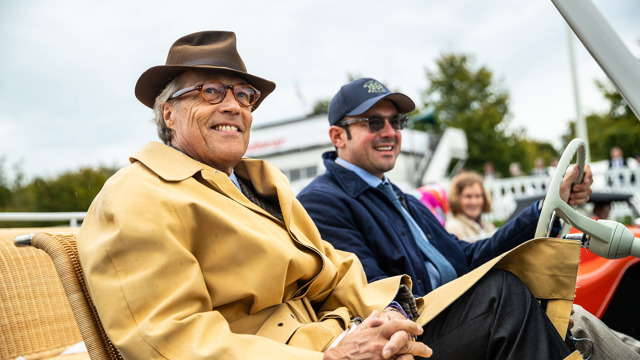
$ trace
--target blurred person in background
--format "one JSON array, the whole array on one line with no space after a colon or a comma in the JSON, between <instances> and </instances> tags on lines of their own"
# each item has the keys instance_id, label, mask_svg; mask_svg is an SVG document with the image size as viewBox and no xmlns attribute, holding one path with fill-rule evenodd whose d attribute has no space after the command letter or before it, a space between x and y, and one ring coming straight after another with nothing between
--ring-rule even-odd
<instances>
[{"instance_id":1,"label":"blurred person in background","mask_svg":"<svg viewBox=\"0 0 640 360\"><path fill-rule=\"evenodd\" d=\"M489 161L484 163L483 168L483 174L484 180L490 181L496 179L501 178L501 174L495 171L494 164L494 163Z\"/></svg>"},{"instance_id":2,"label":"blurred person in background","mask_svg":"<svg viewBox=\"0 0 640 360\"><path fill-rule=\"evenodd\" d=\"M521 167L521 164L518 162L514 162L509 165L509 171L510 177L518 177L523 175Z\"/></svg>"},{"instance_id":3,"label":"blurred person in background","mask_svg":"<svg viewBox=\"0 0 640 360\"><path fill-rule=\"evenodd\" d=\"M610 151L610 157L608 165L609 173L606 175L607 183L610 187L619 186L625 186L625 176L622 169L630 169L629 164L627 160L624 156L623 151L620 147L614 146ZM635 177L632 173L630 179L631 184L635 183Z\"/></svg>"},{"instance_id":4,"label":"blurred person in background","mask_svg":"<svg viewBox=\"0 0 640 360\"><path fill-rule=\"evenodd\" d=\"M623 152L621 148L617 146L615 146L610 150L610 154L609 167L611 169L622 168L627 167L627 162L623 155Z\"/></svg>"},{"instance_id":5,"label":"blurred person in background","mask_svg":"<svg viewBox=\"0 0 640 360\"><path fill-rule=\"evenodd\" d=\"M457 175L452 181L449 194L449 205L450 213L446 220L445 227L447 231L466 241L473 242L481 238L491 235L496 229L493 223L483 220L482 215L491 211L491 201L490 197L484 189L482 176L474 172L468 172Z\"/></svg>"},{"instance_id":6,"label":"blurred person in background","mask_svg":"<svg viewBox=\"0 0 640 360\"><path fill-rule=\"evenodd\" d=\"M549 174L546 167L545 166L544 159L539 157L535 159L534 163L534 167L531 171L531 175L536 176L548 176Z\"/></svg>"}]
</instances>

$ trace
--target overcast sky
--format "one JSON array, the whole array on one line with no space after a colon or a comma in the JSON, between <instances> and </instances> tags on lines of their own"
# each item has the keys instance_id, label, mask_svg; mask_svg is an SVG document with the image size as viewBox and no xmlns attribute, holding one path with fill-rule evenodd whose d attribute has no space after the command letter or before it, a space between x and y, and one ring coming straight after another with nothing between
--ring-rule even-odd
<instances>
[{"instance_id":1,"label":"overcast sky","mask_svg":"<svg viewBox=\"0 0 640 360\"><path fill-rule=\"evenodd\" d=\"M244 1L190 0L55 0L0 0L0 157L5 156L5 170L18 162L27 176L51 176L86 165L125 165L129 156L149 141L157 140L151 111L136 100L133 90L139 75L150 67L164 63L170 45L181 36L201 30L231 30L237 33L239 51L251 73L276 82L277 88L254 114L254 125L299 117L309 112L315 100L329 98L346 82L348 74L373 77L410 96L420 105L422 92L427 86L425 68L434 69L436 57L445 52L465 53L475 57L475 66L485 66L494 73L495 80L511 94L512 127L524 127L529 137L558 145L560 137L575 116L566 24L550 0L364 0L282 1L248 0ZM639 58L640 6L638 0L592 0L633 53ZM583 113L607 108L593 81L606 77L575 37L574 44Z\"/></svg>"}]
</instances>

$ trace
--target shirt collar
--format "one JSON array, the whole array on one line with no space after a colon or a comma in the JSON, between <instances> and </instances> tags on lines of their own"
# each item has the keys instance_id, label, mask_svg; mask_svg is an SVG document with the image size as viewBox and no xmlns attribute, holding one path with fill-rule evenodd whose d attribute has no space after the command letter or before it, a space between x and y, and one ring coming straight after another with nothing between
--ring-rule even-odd
<instances>
[{"instance_id":1,"label":"shirt collar","mask_svg":"<svg viewBox=\"0 0 640 360\"><path fill-rule=\"evenodd\" d=\"M229 176L230 180L234 183L237 188L238 186L238 189L241 189L236 176L233 169L230 175Z\"/></svg>"},{"instance_id":2,"label":"shirt collar","mask_svg":"<svg viewBox=\"0 0 640 360\"><path fill-rule=\"evenodd\" d=\"M372 187L377 187L384 181L389 182L388 178L383 173L383 181L379 178L365 170L341 158L337 157L335 160L336 163L355 173L363 180Z\"/></svg>"}]
</instances>

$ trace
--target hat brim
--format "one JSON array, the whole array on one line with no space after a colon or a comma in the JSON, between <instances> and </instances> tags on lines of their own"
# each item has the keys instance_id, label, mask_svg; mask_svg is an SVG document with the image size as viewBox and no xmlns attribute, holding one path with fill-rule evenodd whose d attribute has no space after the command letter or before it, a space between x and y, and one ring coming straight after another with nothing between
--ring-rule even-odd
<instances>
[{"instance_id":1,"label":"hat brim","mask_svg":"<svg viewBox=\"0 0 640 360\"><path fill-rule=\"evenodd\" d=\"M415 109L415 103L407 96L401 93L391 93L389 94L383 94L377 97L372 98L365 101L361 104L345 115L346 116L355 116L360 115L366 112L377 103L381 100L385 99L393 102L397 109L399 113L404 114L411 112Z\"/></svg>"},{"instance_id":2,"label":"hat brim","mask_svg":"<svg viewBox=\"0 0 640 360\"><path fill-rule=\"evenodd\" d=\"M183 72L192 70L199 71L208 71L220 73L229 73L240 77L261 92L260 97L253 106L253 110L257 109L260 104L276 87L275 83L265 79L240 71L230 68L204 65L196 66L156 66L149 69L142 74L136 83L135 92L136 98L146 106L152 109L157 96L163 91L167 84Z\"/></svg>"}]
</instances>

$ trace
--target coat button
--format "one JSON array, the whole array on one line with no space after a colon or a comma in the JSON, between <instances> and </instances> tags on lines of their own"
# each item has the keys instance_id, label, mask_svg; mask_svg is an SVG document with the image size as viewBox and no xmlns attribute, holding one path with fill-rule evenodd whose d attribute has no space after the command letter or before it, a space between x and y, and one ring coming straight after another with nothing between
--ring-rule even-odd
<instances>
[{"instance_id":1,"label":"coat button","mask_svg":"<svg viewBox=\"0 0 640 360\"><path fill-rule=\"evenodd\" d=\"M427 238L430 239L432 238L431 234L427 234Z\"/></svg>"},{"instance_id":2,"label":"coat button","mask_svg":"<svg viewBox=\"0 0 640 360\"><path fill-rule=\"evenodd\" d=\"M282 323L278 323L277 326L280 327L284 326L284 324Z\"/></svg>"}]
</instances>

